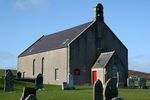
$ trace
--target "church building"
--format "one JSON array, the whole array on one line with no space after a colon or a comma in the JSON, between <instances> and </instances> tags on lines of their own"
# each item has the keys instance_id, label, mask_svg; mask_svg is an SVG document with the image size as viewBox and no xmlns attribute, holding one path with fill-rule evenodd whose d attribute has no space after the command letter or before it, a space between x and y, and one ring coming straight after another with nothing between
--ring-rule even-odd
<instances>
[{"instance_id":1,"label":"church building","mask_svg":"<svg viewBox=\"0 0 150 100\"><path fill-rule=\"evenodd\" d=\"M120 41L112 31L106 24L104 21L103 12L103 8L102 4L97 4L94 8L94 17L92 21L76 26L75 27L58 32L49 35L45 35L41 37L29 47L18 56L18 61L17 72L21 72L21 77L28 78L36 78L39 73L43 74L43 78L44 84L51 84L60 85L64 82L69 82L70 80L69 76L72 75L74 84L77 85L89 84L93 84L96 79L100 79L104 83L110 78L117 78L119 85L124 86L126 85L126 80L128 76L128 51L124 44Z\"/></svg>"}]
</instances>

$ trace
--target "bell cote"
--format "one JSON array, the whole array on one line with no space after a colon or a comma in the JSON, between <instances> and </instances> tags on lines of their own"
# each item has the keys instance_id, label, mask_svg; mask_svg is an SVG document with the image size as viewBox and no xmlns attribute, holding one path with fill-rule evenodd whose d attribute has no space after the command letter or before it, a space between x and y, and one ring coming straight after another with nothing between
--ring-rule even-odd
<instances>
[{"instance_id":1,"label":"bell cote","mask_svg":"<svg viewBox=\"0 0 150 100\"><path fill-rule=\"evenodd\" d=\"M103 12L103 5L99 3L94 7L94 20L97 21L103 22L104 21Z\"/></svg>"}]
</instances>

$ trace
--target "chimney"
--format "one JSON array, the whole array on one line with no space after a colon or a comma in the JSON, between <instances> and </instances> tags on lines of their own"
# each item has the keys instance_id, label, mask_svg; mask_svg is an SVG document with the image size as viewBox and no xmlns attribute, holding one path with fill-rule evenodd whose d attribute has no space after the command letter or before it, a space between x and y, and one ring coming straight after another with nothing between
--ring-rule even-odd
<instances>
[{"instance_id":1,"label":"chimney","mask_svg":"<svg viewBox=\"0 0 150 100\"><path fill-rule=\"evenodd\" d=\"M103 5L99 3L94 7L94 21L97 21L104 22L103 11Z\"/></svg>"}]
</instances>

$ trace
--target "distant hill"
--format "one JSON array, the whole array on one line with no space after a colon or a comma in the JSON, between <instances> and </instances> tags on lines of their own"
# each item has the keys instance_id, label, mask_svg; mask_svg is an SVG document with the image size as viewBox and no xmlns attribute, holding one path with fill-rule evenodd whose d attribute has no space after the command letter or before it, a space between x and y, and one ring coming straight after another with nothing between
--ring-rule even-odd
<instances>
[{"instance_id":1,"label":"distant hill","mask_svg":"<svg viewBox=\"0 0 150 100\"><path fill-rule=\"evenodd\" d=\"M147 79L150 79L150 73L141 72L139 71L129 70L128 72L128 76L131 77L139 77ZM5 71L6 70L0 69L0 77L4 75ZM12 72L15 76L17 71L16 70L12 70Z\"/></svg>"},{"instance_id":2,"label":"distant hill","mask_svg":"<svg viewBox=\"0 0 150 100\"><path fill-rule=\"evenodd\" d=\"M141 72L139 71L129 70L128 72L128 76L131 77L139 77L147 79L150 79L150 73Z\"/></svg>"}]
</instances>

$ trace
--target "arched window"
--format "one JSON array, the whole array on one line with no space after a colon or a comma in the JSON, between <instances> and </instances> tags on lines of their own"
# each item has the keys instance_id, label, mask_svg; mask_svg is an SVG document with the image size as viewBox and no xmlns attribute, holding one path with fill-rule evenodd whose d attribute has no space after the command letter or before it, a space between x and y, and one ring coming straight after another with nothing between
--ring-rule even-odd
<instances>
[{"instance_id":1,"label":"arched window","mask_svg":"<svg viewBox=\"0 0 150 100\"><path fill-rule=\"evenodd\" d=\"M41 72L43 75L44 71L44 56L42 59L42 63Z\"/></svg>"},{"instance_id":2,"label":"arched window","mask_svg":"<svg viewBox=\"0 0 150 100\"><path fill-rule=\"evenodd\" d=\"M35 58L33 61L33 76L35 73Z\"/></svg>"}]
</instances>

